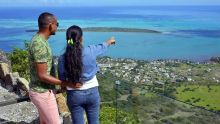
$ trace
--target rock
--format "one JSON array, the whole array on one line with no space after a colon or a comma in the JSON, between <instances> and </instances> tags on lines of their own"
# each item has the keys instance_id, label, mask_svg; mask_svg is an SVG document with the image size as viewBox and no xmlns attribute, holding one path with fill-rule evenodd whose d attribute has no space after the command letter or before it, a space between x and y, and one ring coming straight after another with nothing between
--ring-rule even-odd
<instances>
[{"instance_id":1,"label":"rock","mask_svg":"<svg viewBox=\"0 0 220 124\"><path fill-rule=\"evenodd\" d=\"M7 90L0 86L0 102L2 102L12 99L18 98L18 96L12 93L9 93L8 90Z\"/></svg>"},{"instance_id":2,"label":"rock","mask_svg":"<svg viewBox=\"0 0 220 124\"><path fill-rule=\"evenodd\" d=\"M13 92L14 89L12 85L6 85L5 87L9 92Z\"/></svg>"},{"instance_id":3,"label":"rock","mask_svg":"<svg viewBox=\"0 0 220 124\"><path fill-rule=\"evenodd\" d=\"M29 89L29 82L24 78L19 77L18 80L18 87L23 90L28 91Z\"/></svg>"},{"instance_id":4,"label":"rock","mask_svg":"<svg viewBox=\"0 0 220 124\"><path fill-rule=\"evenodd\" d=\"M0 79L0 85L1 87L3 83L4 83L2 79Z\"/></svg>"},{"instance_id":5,"label":"rock","mask_svg":"<svg viewBox=\"0 0 220 124\"><path fill-rule=\"evenodd\" d=\"M62 93L59 93L55 95L58 106L59 111L62 116L65 117L69 116L70 114L68 107L66 103L66 100Z\"/></svg>"},{"instance_id":6,"label":"rock","mask_svg":"<svg viewBox=\"0 0 220 124\"><path fill-rule=\"evenodd\" d=\"M25 96L28 95L29 86L29 82L24 78L19 77L17 81L18 81L17 84L18 91L21 96Z\"/></svg>"},{"instance_id":7,"label":"rock","mask_svg":"<svg viewBox=\"0 0 220 124\"><path fill-rule=\"evenodd\" d=\"M0 50L0 63L6 63L8 65L10 72L11 70L11 62L7 57L6 53Z\"/></svg>"},{"instance_id":8,"label":"rock","mask_svg":"<svg viewBox=\"0 0 220 124\"><path fill-rule=\"evenodd\" d=\"M38 116L38 112L35 106L30 102L20 102L22 103L18 103L5 106L0 106L0 124L2 123L9 124L38 124L39 122ZM18 98L18 96L13 93L9 93L7 90L0 86L0 103L5 102Z\"/></svg>"},{"instance_id":9,"label":"rock","mask_svg":"<svg viewBox=\"0 0 220 124\"><path fill-rule=\"evenodd\" d=\"M0 124L4 123L5 124L38 124L39 122L38 112L35 106L30 102L24 102L16 103L20 100L19 96L23 96L21 95L26 94L29 88L28 83L29 85L28 81L23 78L20 78L18 72L16 72L12 73L11 68L11 64L6 55L4 52L0 51L0 84L1 82L0 89ZM2 88L5 87L6 89Z\"/></svg>"},{"instance_id":10,"label":"rock","mask_svg":"<svg viewBox=\"0 0 220 124\"><path fill-rule=\"evenodd\" d=\"M19 76L18 72L13 72L15 73L10 73L5 76L4 80L7 86L8 85L13 85L11 86L17 85L17 81L19 77Z\"/></svg>"},{"instance_id":11,"label":"rock","mask_svg":"<svg viewBox=\"0 0 220 124\"><path fill-rule=\"evenodd\" d=\"M63 117L63 124L72 124L72 120L70 115L66 117ZM85 122L85 124L86 124L86 123Z\"/></svg>"},{"instance_id":12,"label":"rock","mask_svg":"<svg viewBox=\"0 0 220 124\"><path fill-rule=\"evenodd\" d=\"M6 106L2 107L0 107L0 124L2 120L2 123L7 122L7 124L15 123L18 124L38 124L39 122L38 116L38 112L35 106L30 102L21 102L23 103L19 103Z\"/></svg>"},{"instance_id":13,"label":"rock","mask_svg":"<svg viewBox=\"0 0 220 124\"><path fill-rule=\"evenodd\" d=\"M0 63L0 79L4 79L5 76L10 73L9 66L7 63Z\"/></svg>"},{"instance_id":14,"label":"rock","mask_svg":"<svg viewBox=\"0 0 220 124\"><path fill-rule=\"evenodd\" d=\"M13 77L18 78L20 77L18 72L13 72L12 75Z\"/></svg>"},{"instance_id":15,"label":"rock","mask_svg":"<svg viewBox=\"0 0 220 124\"><path fill-rule=\"evenodd\" d=\"M11 65L11 63L8 59L6 54L4 54L6 53L0 50L0 63L8 63L6 64Z\"/></svg>"}]
</instances>

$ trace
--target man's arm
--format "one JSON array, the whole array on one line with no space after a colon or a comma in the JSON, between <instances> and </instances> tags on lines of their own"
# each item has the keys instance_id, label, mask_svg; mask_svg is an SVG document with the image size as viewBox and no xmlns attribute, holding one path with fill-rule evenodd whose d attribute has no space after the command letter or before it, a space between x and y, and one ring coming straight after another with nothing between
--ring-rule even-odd
<instances>
[{"instance_id":1,"label":"man's arm","mask_svg":"<svg viewBox=\"0 0 220 124\"><path fill-rule=\"evenodd\" d=\"M74 88L80 88L81 86L81 84L79 83L72 83L64 81L62 81L58 79L54 78L54 77L47 74L47 63L36 63L36 69L39 80L45 83L53 84L55 85L68 86Z\"/></svg>"}]
</instances>

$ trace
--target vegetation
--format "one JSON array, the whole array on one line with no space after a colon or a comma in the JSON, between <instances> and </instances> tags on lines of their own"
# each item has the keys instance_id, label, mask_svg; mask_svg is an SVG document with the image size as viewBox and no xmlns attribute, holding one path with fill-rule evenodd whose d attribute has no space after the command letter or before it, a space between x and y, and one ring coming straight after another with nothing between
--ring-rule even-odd
<instances>
[{"instance_id":1,"label":"vegetation","mask_svg":"<svg viewBox=\"0 0 220 124\"><path fill-rule=\"evenodd\" d=\"M176 93L174 93L174 94L178 100L185 101L196 106L199 106L205 108L209 110L217 111L220 110L220 101L219 97L220 91L220 86L216 85L208 86L210 85L205 86L205 85L183 85L181 86L176 88Z\"/></svg>"},{"instance_id":2,"label":"vegetation","mask_svg":"<svg viewBox=\"0 0 220 124\"><path fill-rule=\"evenodd\" d=\"M21 75L19 76L26 78L28 80L30 79L29 74L29 68L28 64L29 66L28 57L28 51L24 49L16 48L9 54L9 58L11 61L12 70L13 72L17 72Z\"/></svg>"},{"instance_id":3,"label":"vegetation","mask_svg":"<svg viewBox=\"0 0 220 124\"><path fill-rule=\"evenodd\" d=\"M162 124L166 123L175 124L175 123L182 124L186 124L190 123L195 124L214 122L212 123L219 123L220 121L219 115L217 115L214 113L208 112L208 111L191 106L191 105L169 99L165 97L151 93L145 93L144 95L134 96L130 95L128 98L128 101L118 101L119 103L119 109L129 111L129 113L132 113L138 117L139 121L139 123L144 124L156 124L154 123Z\"/></svg>"},{"instance_id":4,"label":"vegetation","mask_svg":"<svg viewBox=\"0 0 220 124\"><path fill-rule=\"evenodd\" d=\"M100 123L103 124L114 124L115 121L115 124L117 120L117 124L138 124L139 122L137 118L131 113L126 111L120 110L118 110L117 115L118 115L116 118L116 109L112 107L103 106L102 108L101 106L100 117Z\"/></svg>"}]
</instances>

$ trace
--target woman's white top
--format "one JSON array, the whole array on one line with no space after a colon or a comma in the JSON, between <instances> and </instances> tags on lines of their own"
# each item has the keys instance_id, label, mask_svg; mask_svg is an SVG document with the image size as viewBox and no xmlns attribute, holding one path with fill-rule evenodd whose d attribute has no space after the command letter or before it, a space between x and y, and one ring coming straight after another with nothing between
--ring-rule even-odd
<instances>
[{"instance_id":1,"label":"woman's white top","mask_svg":"<svg viewBox=\"0 0 220 124\"><path fill-rule=\"evenodd\" d=\"M73 88L67 87L67 90L84 90L99 86L98 81L96 77L96 74L92 79L87 81L83 83L82 87L78 88Z\"/></svg>"}]
</instances>

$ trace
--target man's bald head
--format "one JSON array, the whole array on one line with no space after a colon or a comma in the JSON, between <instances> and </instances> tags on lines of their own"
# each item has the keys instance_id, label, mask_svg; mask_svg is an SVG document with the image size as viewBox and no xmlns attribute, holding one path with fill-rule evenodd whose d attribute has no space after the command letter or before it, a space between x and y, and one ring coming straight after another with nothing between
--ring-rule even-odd
<instances>
[{"instance_id":1,"label":"man's bald head","mask_svg":"<svg viewBox=\"0 0 220 124\"><path fill-rule=\"evenodd\" d=\"M45 12L41 14L40 15L38 19L38 25L40 29L43 28L47 28L51 22L52 24L56 19L54 15L50 13L46 12Z\"/></svg>"}]
</instances>

